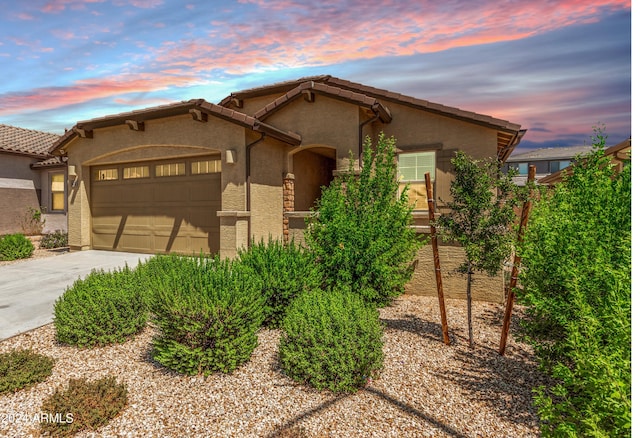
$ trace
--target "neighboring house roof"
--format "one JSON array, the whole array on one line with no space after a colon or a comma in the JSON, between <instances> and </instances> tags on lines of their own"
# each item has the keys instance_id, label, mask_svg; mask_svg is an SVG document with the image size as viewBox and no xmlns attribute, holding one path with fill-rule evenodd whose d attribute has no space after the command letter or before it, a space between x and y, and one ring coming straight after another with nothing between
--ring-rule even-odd
<instances>
[{"instance_id":1,"label":"neighboring house roof","mask_svg":"<svg viewBox=\"0 0 640 438\"><path fill-rule=\"evenodd\" d=\"M46 158L50 157L48 150L60 137L59 135L45 132L16 127L4 124L0 124L0 152L5 152L39 158Z\"/></svg>"},{"instance_id":2,"label":"neighboring house roof","mask_svg":"<svg viewBox=\"0 0 640 438\"><path fill-rule=\"evenodd\" d=\"M586 146L553 147L538 149L511 156L505 161L509 163L514 162L540 161L570 159L574 158L576 155L589 153L593 148L593 146L590 145Z\"/></svg>"},{"instance_id":3,"label":"neighboring house roof","mask_svg":"<svg viewBox=\"0 0 640 438\"><path fill-rule=\"evenodd\" d=\"M498 130L498 158L505 161L522 138L526 131L521 129L521 125L516 124L489 116L462 110L458 108L447 106L385 90L345 80L328 75L323 75L303 78L245 90L233 93L222 100L219 105L227 107L234 105L241 109L243 99L287 92L305 83L311 82L316 83L323 83L343 90L347 90L374 98L381 99L413 107L418 109L488 127Z\"/></svg>"},{"instance_id":4,"label":"neighboring house roof","mask_svg":"<svg viewBox=\"0 0 640 438\"><path fill-rule=\"evenodd\" d=\"M49 168L63 167L67 166L67 161L66 157L53 157L48 159L31 164L30 166L32 169Z\"/></svg>"},{"instance_id":5,"label":"neighboring house roof","mask_svg":"<svg viewBox=\"0 0 640 438\"><path fill-rule=\"evenodd\" d=\"M605 156L611 157L613 161L622 161L630 159L631 143L631 138L628 139L604 150ZM573 164L562 170L550 174L539 180L538 182L542 184L554 184L562 180L563 175L572 171ZM589 150L594 150L591 146Z\"/></svg>"},{"instance_id":6,"label":"neighboring house roof","mask_svg":"<svg viewBox=\"0 0 640 438\"><path fill-rule=\"evenodd\" d=\"M240 112L211 103L203 99L190 100L112 115L78 122L74 127L66 132L50 149L50 153L59 154L61 149L75 137L92 137L94 129L127 124L132 130L144 130L144 121L185 114L190 114L195 120L206 121L209 115L220 118L252 130L258 131L292 145L298 145L302 142L300 136L292 132L286 132L262 122L255 118Z\"/></svg>"}]
</instances>

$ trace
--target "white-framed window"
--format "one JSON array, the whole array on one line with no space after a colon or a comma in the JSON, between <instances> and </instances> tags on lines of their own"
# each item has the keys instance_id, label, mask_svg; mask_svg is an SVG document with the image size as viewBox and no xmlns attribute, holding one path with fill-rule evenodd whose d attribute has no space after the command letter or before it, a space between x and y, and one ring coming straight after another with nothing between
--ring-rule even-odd
<instances>
[{"instance_id":1,"label":"white-framed window","mask_svg":"<svg viewBox=\"0 0 640 438\"><path fill-rule=\"evenodd\" d=\"M186 174L186 167L184 162L177 162L174 163L159 164L155 166L155 176L158 177L181 176Z\"/></svg>"},{"instance_id":2,"label":"white-framed window","mask_svg":"<svg viewBox=\"0 0 640 438\"><path fill-rule=\"evenodd\" d=\"M405 186L409 186L408 194L410 204L414 205L416 210L428 210L427 196L424 175L428 171L430 174L432 183L435 187L436 175L436 151L421 151L419 152L410 152L398 154L398 160L397 165L398 174L397 178L400 183L400 190L403 191Z\"/></svg>"},{"instance_id":3,"label":"white-framed window","mask_svg":"<svg viewBox=\"0 0 640 438\"><path fill-rule=\"evenodd\" d=\"M59 211L65 211L65 176L64 172L50 173L50 194L51 198L50 203L50 211L54 212Z\"/></svg>"}]
</instances>

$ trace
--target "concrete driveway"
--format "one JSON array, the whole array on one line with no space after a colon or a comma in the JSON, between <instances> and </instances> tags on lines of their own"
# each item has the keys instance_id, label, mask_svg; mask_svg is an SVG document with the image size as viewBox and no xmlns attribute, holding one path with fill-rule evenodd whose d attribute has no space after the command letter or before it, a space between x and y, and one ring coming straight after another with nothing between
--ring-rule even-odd
<instances>
[{"instance_id":1,"label":"concrete driveway","mask_svg":"<svg viewBox=\"0 0 640 438\"><path fill-rule=\"evenodd\" d=\"M79 278L83 278L94 269L110 270L127 265L132 268L137 266L139 261L145 261L150 255L133 253L87 250L0 266L0 341L7 338L52 322L53 318L53 306L56 299L65 292L66 288L71 285Z\"/></svg>"}]
</instances>

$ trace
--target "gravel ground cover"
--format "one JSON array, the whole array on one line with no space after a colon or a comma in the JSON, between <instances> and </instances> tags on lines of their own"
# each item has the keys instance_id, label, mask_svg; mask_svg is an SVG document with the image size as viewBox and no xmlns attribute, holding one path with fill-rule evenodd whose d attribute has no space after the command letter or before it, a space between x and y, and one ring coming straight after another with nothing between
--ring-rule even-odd
<instances>
[{"instance_id":1,"label":"gravel ground cover","mask_svg":"<svg viewBox=\"0 0 640 438\"><path fill-rule=\"evenodd\" d=\"M142 333L123 344L87 350L56 344L51 324L0 342L0 353L16 348L29 348L57 359L51 377L28 390L0 396L0 437L39 436L38 416L42 401L58 387L65 387L69 378L82 377L95 379L112 374L128 385L129 403L121 414L97 432L82 432L76 436L133 437L329 437L526 437L539 435L538 421L532 401L531 389L545 381L538 371L530 347L510 340L505 358L497 354L503 313L501 304L474 303L474 334L477 348L469 350L466 334L466 310L464 300L446 300L452 346L445 346L441 341L438 303L436 298L404 295L379 313L385 325L384 369L380 376L354 395L341 395L316 391L293 382L279 368L277 351L280 333L276 330L261 330L259 344L250 361L230 375L216 374L207 378L183 376L160 367L151 360L150 353L154 327L147 327ZM516 328L520 309L516 306L512 329Z\"/></svg>"},{"instance_id":2,"label":"gravel ground cover","mask_svg":"<svg viewBox=\"0 0 640 438\"><path fill-rule=\"evenodd\" d=\"M0 260L0 266L24 262L24 261L43 258L50 257L63 254L68 252L68 248L48 249L40 249L39 246L42 236L26 236L31 240L35 247L35 249L31 257L24 259L20 259L9 261L4 261Z\"/></svg>"}]
</instances>

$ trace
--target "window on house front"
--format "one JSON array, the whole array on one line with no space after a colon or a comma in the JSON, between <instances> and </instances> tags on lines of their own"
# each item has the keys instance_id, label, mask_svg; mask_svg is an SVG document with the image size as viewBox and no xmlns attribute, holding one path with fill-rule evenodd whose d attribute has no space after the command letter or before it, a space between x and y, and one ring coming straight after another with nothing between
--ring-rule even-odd
<instances>
[{"instance_id":1,"label":"window on house front","mask_svg":"<svg viewBox=\"0 0 640 438\"><path fill-rule=\"evenodd\" d=\"M552 173L562 170L569 166L572 162L569 160L558 160L556 161L550 161L549 164L549 172Z\"/></svg>"},{"instance_id":2,"label":"window on house front","mask_svg":"<svg viewBox=\"0 0 640 438\"><path fill-rule=\"evenodd\" d=\"M155 166L155 173L156 177L180 176L185 175L186 171L185 162L180 162L178 163L174 163L160 164Z\"/></svg>"},{"instance_id":3,"label":"window on house front","mask_svg":"<svg viewBox=\"0 0 640 438\"><path fill-rule=\"evenodd\" d=\"M51 204L51 211L65 211L65 176L63 172L59 173L54 173L50 175L50 182Z\"/></svg>"},{"instance_id":4,"label":"window on house front","mask_svg":"<svg viewBox=\"0 0 640 438\"><path fill-rule=\"evenodd\" d=\"M123 179L128 179L149 178L149 166L135 166L133 167L125 167L123 170Z\"/></svg>"},{"instance_id":5,"label":"window on house front","mask_svg":"<svg viewBox=\"0 0 640 438\"><path fill-rule=\"evenodd\" d=\"M110 168L108 169L100 169L95 171L94 175L94 179L97 181L118 180L118 169L116 168Z\"/></svg>"},{"instance_id":6,"label":"window on house front","mask_svg":"<svg viewBox=\"0 0 640 438\"><path fill-rule=\"evenodd\" d=\"M415 206L416 210L428 210L427 196L424 175L428 171L430 174L432 183L435 187L436 175L436 151L428 151L426 152L402 153L398 155L398 178L401 192L408 184L409 203Z\"/></svg>"},{"instance_id":7,"label":"window on house front","mask_svg":"<svg viewBox=\"0 0 640 438\"><path fill-rule=\"evenodd\" d=\"M191 163L191 175L218 173L221 172L221 159L214 160L196 161Z\"/></svg>"}]
</instances>

